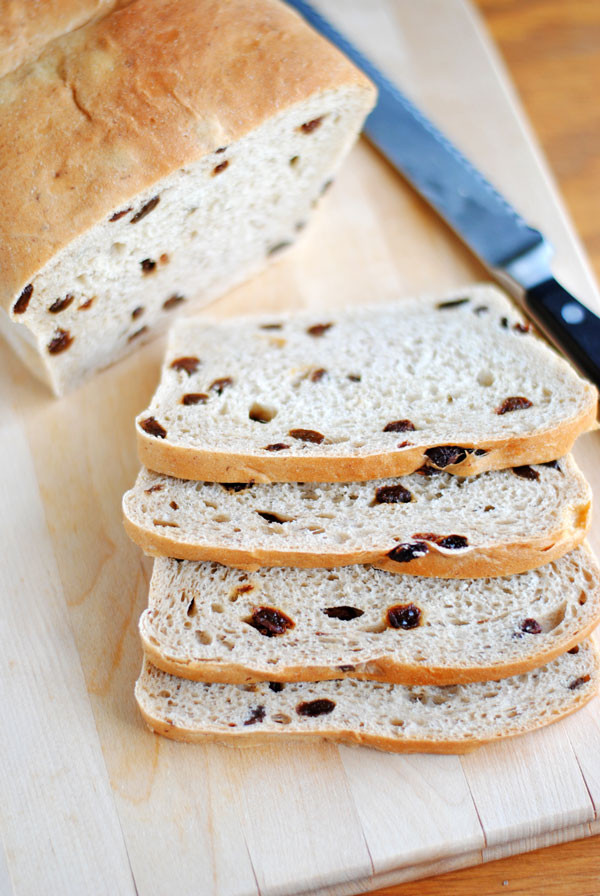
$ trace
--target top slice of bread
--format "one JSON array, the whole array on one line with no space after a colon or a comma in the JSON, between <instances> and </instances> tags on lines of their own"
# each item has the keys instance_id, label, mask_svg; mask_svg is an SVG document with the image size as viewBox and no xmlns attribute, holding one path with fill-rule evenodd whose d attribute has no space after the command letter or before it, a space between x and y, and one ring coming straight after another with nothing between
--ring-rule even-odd
<instances>
[{"instance_id":1,"label":"top slice of bread","mask_svg":"<svg viewBox=\"0 0 600 896\"><path fill-rule=\"evenodd\" d=\"M462 475L555 459L569 451L577 435L595 425L597 391L530 331L505 296L491 286L470 286L460 292L338 312L326 311L215 322L203 317L178 323L172 331L159 386L149 407L136 419L140 461L150 469L181 478L229 482L308 481L352 481L400 475L428 465Z\"/></svg>"}]
</instances>

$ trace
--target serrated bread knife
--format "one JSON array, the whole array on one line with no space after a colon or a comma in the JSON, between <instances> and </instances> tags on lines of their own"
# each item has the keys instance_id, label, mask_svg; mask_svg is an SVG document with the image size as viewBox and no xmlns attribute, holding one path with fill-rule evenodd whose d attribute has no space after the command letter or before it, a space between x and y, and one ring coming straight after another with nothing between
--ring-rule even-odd
<instances>
[{"instance_id":1,"label":"serrated bread knife","mask_svg":"<svg viewBox=\"0 0 600 896\"><path fill-rule=\"evenodd\" d=\"M552 275L550 264L553 249L540 232L527 224L505 199L417 107L315 9L303 0L288 0L289 5L296 9L313 27L345 53L377 86L379 92L377 104L365 122L364 134L388 160L428 202L489 269L492 275L519 299L526 312L551 341L571 359L584 375L600 387L600 318L563 288Z\"/></svg>"}]
</instances>

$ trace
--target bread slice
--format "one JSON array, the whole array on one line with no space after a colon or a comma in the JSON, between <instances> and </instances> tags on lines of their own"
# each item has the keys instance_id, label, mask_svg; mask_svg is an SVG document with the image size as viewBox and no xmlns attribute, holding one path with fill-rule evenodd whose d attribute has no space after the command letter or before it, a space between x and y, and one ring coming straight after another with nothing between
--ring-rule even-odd
<instances>
[{"instance_id":1,"label":"bread slice","mask_svg":"<svg viewBox=\"0 0 600 896\"><path fill-rule=\"evenodd\" d=\"M394 572L450 578L469 578L515 574L543 565L567 553L583 540L590 523L591 490L570 455L554 463L486 473L464 479L441 472L363 483L305 484L285 483L242 486L181 480L142 470L134 487L123 498L124 523L129 536L150 555L192 560L208 560L253 570L262 566L335 567L360 563L373 564Z\"/></svg>"},{"instance_id":2,"label":"bread slice","mask_svg":"<svg viewBox=\"0 0 600 896\"><path fill-rule=\"evenodd\" d=\"M211 682L243 683L256 680L313 681L348 677L406 684L451 684L513 676L548 662L586 638L600 620L600 570L589 549L581 547L560 559L539 569L513 577L456 581L437 579L405 579L371 567L353 566L330 572L312 569L265 569L253 575L211 563L195 563L164 558L155 559L148 608L141 616L139 627L145 654L155 666L180 677Z\"/></svg>"},{"instance_id":3,"label":"bread slice","mask_svg":"<svg viewBox=\"0 0 600 896\"><path fill-rule=\"evenodd\" d=\"M491 286L469 286L460 292L338 312L322 310L302 314L214 321L201 317L176 324L171 335L159 387L149 407L136 419L140 461L150 469L186 479L235 482L256 481L351 481L402 475L427 465L463 475L555 459L568 452L578 434L595 425L597 392L527 328L511 303Z\"/></svg>"},{"instance_id":4,"label":"bread slice","mask_svg":"<svg viewBox=\"0 0 600 896\"><path fill-rule=\"evenodd\" d=\"M213 741L240 746L261 744L269 741L311 738L366 745L393 752L464 753L484 743L526 733L555 721L584 706L597 692L599 679L599 657L590 642L583 642L576 654L565 653L544 667L496 682L482 682L442 687L399 685L349 679L311 683L208 684L181 679L157 669L146 660L134 692L143 717L151 729L172 739L198 742Z\"/></svg>"},{"instance_id":5,"label":"bread slice","mask_svg":"<svg viewBox=\"0 0 600 896\"><path fill-rule=\"evenodd\" d=\"M263 266L298 235L357 135L376 95L373 86L341 53L310 28L292 9L276 0L140 0L49 43L36 60L6 75L0 82L0 144L3 148L0 187L0 327L27 363L60 394L77 385L86 376L134 349L172 321L174 313L196 299L206 302Z\"/></svg>"}]
</instances>

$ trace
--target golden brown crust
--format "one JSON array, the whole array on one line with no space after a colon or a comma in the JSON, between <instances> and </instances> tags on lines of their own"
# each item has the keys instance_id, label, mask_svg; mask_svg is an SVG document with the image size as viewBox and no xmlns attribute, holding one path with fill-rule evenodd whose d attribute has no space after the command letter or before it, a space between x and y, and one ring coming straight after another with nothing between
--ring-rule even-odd
<instances>
[{"instance_id":1,"label":"golden brown crust","mask_svg":"<svg viewBox=\"0 0 600 896\"><path fill-rule=\"evenodd\" d=\"M145 529L124 516L124 526L129 537L149 555L196 561L215 561L224 565L251 570L272 566L290 566L304 568L329 568L357 564L372 565L391 572L428 577L453 578L479 578L491 576L507 576L532 570L557 559L582 543L591 523L591 505L589 501L577 509L576 519L572 527L564 527L542 537L484 547L475 547L459 550L441 550L432 544L426 554L403 563L392 561L385 552L371 550L320 554L305 552L236 549L213 545L181 544L165 535Z\"/></svg>"},{"instance_id":2,"label":"golden brown crust","mask_svg":"<svg viewBox=\"0 0 600 896\"><path fill-rule=\"evenodd\" d=\"M333 742L367 746L387 752L402 753L418 753L456 754L469 752L480 746L524 734L541 726L534 724L489 738L452 740L426 740L387 738L370 734L363 729L344 731L333 729L324 729L316 733L309 730L301 730L290 733L283 729L279 732L250 731L249 729L212 732L181 728L170 722L152 717L141 705L138 700L138 707L144 720L151 731L174 740L193 743L203 743L214 742L230 746L247 747L256 746L281 741L325 740ZM559 715L555 715L544 724L554 723L585 706L595 695L595 691L591 690L574 697L569 706Z\"/></svg>"},{"instance_id":3,"label":"golden brown crust","mask_svg":"<svg viewBox=\"0 0 600 896\"><path fill-rule=\"evenodd\" d=\"M165 672L189 680L213 683L240 684L265 681L292 682L309 682L349 678L405 685L452 685L493 680L519 675L546 664L580 643L589 636L598 624L598 618L595 618L569 638L565 638L547 649L520 661L504 662L489 666L438 667L398 662L393 655L384 655L348 670L339 666L323 666L315 665L287 666L283 669L257 668L239 663L222 663L206 661L183 661L164 655L157 646L147 638L140 624L140 636L145 654L153 665Z\"/></svg>"},{"instance_id":4,"label":"golden brown crust","mask_svg":"<svg viewBox=\"0 0 600 896\"><path fill-rule=\"evenodd\" d=\"M40 3L29 0L2 0L0 19L0 77L24 63L35 59L45 45L57 37L68 33L94 19L129 4L132 0L44 0Z\"/></svg>"},{"instance_id":5,"label":"golden brown crust","mask_svg":"<svg viewBox=\"0 0 600 896\"><path fill-rule=\"evenodd\" d=\"M339 482L362 481L405 475L418 469L429 461L424 452L440 443L428 443L423 446L364 456L287 456L264 452L264 456L256 454L229 454L225 452L203 451L171 444L167 440L151 436L136 426L138 453L142 464L153 471L182 479L218 482ZM462 463L445 467L443 471L462 476L476 475L482 472L555 460L569 453L578 435L596 428L597 396L595 388L588 384L588 403L579 415L562 421L556 427L529 435L513 436L484 441L476 445L456 439L462 447L488 451L483 455L468 454Z\"/></svg>"},{"instance_id":6,"label":"golden brown crust","mask_svg":"<svg viewBox=\"0 0 600 896\"><path fill-rule=\"evenodd\" d=\"M355 86L373 97L371 83L334 48L309 28L295 12L277 0L139 0L132 4L51 43L32 64L25 65L0 80L0 158L2 173L0 188L0 304L8 308L41 267L71 241L173 171L241 138L273 115L324 90Z\"/></svg>"}]
</instances>

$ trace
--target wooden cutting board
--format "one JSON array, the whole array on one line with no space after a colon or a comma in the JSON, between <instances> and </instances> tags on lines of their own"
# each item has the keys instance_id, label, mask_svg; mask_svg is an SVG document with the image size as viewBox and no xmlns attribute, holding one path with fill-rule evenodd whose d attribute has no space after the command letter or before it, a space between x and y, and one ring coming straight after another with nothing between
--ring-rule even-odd
<instances>
[{"instance_id":1,"label":"wooden cutting board","mask_svg":"<svg viewBox=\"0 0 600 896\"><path fill-rule=\"evenodd\" d=\"M390 756L365 749L318 745L239 750L176 744L150 735L139 720L132 696L141 658L135 623L146 601L150 564L125 537L120 520L120 497L137 472L132 418L146 404L157 382L162 345L157 342L62 401L52 401L4 347L0 347L2 588L0 631L2 734L0 738L0 895L15 896L38 893L251 896L306 892L342 896L600 831L595 808L600 802L600 700L566 721L521 739L484 748L466 757ZM322 0L317 4L336 21L449 132L533 223L541 225L558 250L556 272L587 302L599 304L590 271L502 67L471 8L460 0ZM357 146L302 242L279 264L219 302L221 313L300 306L322 308L465 284L485 277L479 265L376 153L363 142ZM599 486L597 434L581 439L576 455L594 485ZM591 535L598 549L600 526Z\"/></svg>"}]
</instances>

